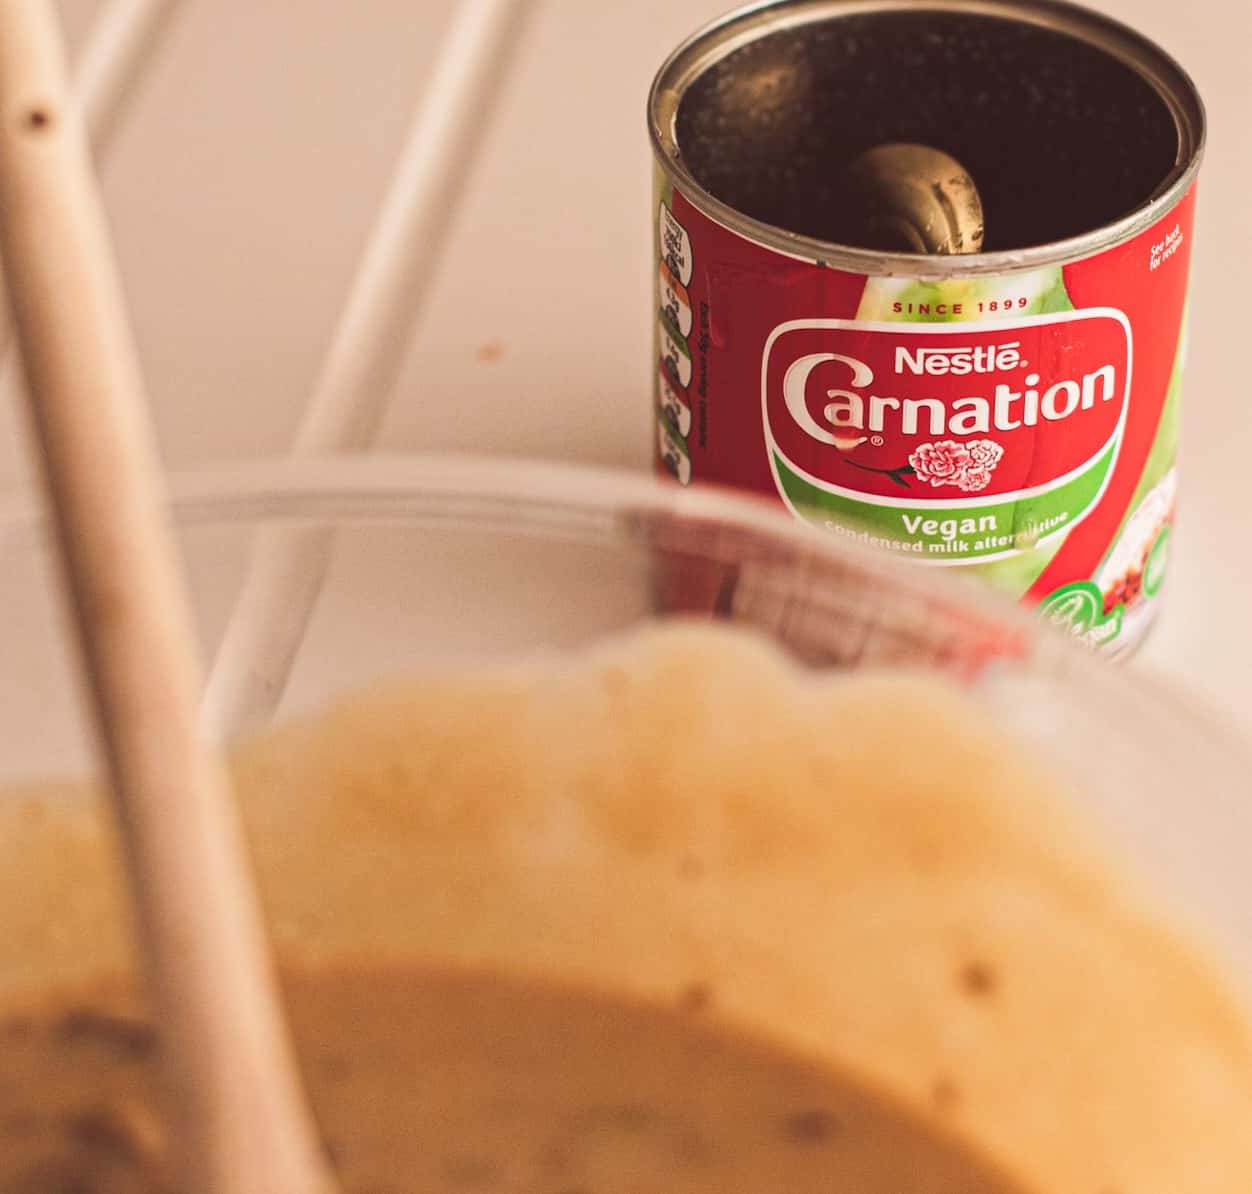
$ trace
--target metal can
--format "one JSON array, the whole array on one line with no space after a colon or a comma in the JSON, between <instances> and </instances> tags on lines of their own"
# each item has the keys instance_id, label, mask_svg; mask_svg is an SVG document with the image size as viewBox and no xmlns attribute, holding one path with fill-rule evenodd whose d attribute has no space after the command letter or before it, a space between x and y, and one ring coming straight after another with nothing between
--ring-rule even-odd
<instances>
[{"instance_id":1,"label":"metal can","mask_svg":"<svg viewBox=\"0 0 1252 1194\"><path fill-rule=\"evenodd\" d=\"M1203 106L1185 71L1144 37L1100 14L1051 0L785 0L737 11L688 40L663 65L649 97L655 158L657 468L682 484L712 482L770 495L805 520L924 564L959 569L1027 601L1082 640L1117 653L1137 645L1156 616L1169 553L1196 178L1204 142ZM853 245L848 167L874 146L902 140L933 147L965 164L978 187L986 224L982 250L949 257Z\"/></svg>"}]
</instances>

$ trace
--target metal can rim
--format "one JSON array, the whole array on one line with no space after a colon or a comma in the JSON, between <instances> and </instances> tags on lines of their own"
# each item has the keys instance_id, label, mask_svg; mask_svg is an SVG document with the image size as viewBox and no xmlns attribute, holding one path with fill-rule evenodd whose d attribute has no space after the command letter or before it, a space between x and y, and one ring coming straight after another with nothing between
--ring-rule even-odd
<instances>
[{"instance_id":1,"label":"metal can rim","mask_svg":"<svg viewBox=\"0 0 1252 1194\"><path fill-rule=\"evenodd\" d=\"M1122 22L1066 0L855 0L760 0L718 18L690 36L666 59L654 79L648 98L649 131L656 160L687 197L717 222L758 243L789 256L868 275L936 279L985 275L1040 268L1083 258L1129 240L1156 221L1186 195L1199 170L1206 143L1206 113L1195 84L1182 66L1166 51ZM1122 218L1070 238L1025 248L945 257L906 253L884 253L797 234L747 216L702 187L684 162L675 130L678 107L690 84L713 64L764 34L810 24L829 18L885 10L972 13L1037 25L1076 37L1130 66L1154 88L1168 107L1178 132L1178 150L1174 167L1143 204Z\"/></svg>"}]
</instances>

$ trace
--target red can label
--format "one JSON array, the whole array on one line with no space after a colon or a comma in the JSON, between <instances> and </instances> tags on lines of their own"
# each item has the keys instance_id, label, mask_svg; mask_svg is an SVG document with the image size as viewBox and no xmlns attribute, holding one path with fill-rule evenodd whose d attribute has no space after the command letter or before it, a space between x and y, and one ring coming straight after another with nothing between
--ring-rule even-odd
<instances>
[{"instance_id":1,"label":"red can label","mask_svg":"<svg viewBox=\"0 0 1252 1194\"><path fill-rule=\"evenodd\" d=\"M938 281L854 274L779 253L715 222L658 176L657 455L659 467L682 483L706 481L767 493L805 520L925 565L963 568L1043 608L1045 615L1092 643L1124 649L1146 630L1161 590L1173 517L1184 312L1195 189L1152 227L1126 243L1063 266Z\"/></svg>"}]
</instances>

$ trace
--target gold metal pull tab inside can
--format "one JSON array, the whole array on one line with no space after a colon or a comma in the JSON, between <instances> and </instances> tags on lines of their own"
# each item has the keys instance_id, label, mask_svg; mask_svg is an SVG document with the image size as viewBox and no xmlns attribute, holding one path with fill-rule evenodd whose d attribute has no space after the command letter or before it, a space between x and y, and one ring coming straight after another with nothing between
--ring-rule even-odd
<instances>
[{"instance_id":1,"label":"gold metal pull tab inside can","mask_svg":"<svg viewBox=\"0 0 1252 1194\"><path fill-rule=\"evenodd\" d=\"M978 191L971 175L955 158L940 150L918 144L892 143L874 147L855 158L848 168L846 176L861 247L926 254L965 254L981 252L984 234L984 215Z\"/></svg>"}]
</instances>

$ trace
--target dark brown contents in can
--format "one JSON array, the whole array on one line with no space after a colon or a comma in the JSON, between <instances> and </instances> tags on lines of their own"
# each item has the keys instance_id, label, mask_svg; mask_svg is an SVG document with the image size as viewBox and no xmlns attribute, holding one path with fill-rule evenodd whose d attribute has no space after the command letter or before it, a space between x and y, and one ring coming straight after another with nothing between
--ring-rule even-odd
<instances>
[{"instance_id":1,"label":"dark brown contents in can","mask_svg":"<svg viewBox=\"0 0 1252 1194\"><path fill-rule=\"evenodd\" d=\"M732 52L693 81L677 110L677 141L687 167L707 191L748 216L787 230L835 242L855 243L857 221L844 202L843 172L856 156L883 142L916 142L944 150L960 161L976 179L986 218L986 251L1018 249L1085 233L1133 212L1157 190L1175 166L1180 140L1172 112L1157 91L1127 64L1073 36L999 17L949 12L896 10L847 15L768 34Z\"/></svg>"}]
</instances>

